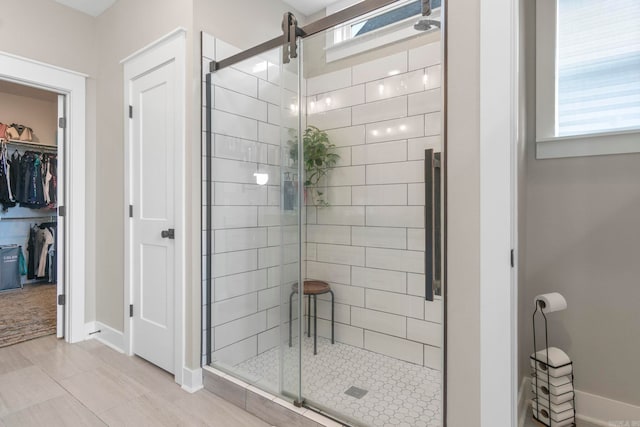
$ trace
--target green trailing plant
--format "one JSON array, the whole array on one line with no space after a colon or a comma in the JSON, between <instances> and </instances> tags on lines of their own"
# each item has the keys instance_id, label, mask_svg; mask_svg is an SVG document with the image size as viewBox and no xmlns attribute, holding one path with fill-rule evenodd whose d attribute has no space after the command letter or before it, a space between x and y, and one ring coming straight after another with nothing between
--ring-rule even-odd
<instances>
[{"instance_id":1,"label":"green trailing plant","mask_svg":"<svg viewBox=\"0 0 640 427\"><path fill-rule=\"evenodd\" d=\"M327 133L314 126L308 126L303 133L303 144L305 176L304 185L306 189L310 191L313 203L318 206L328 206L329 204L325 199L324 193L320 188L320 182L336 164L340 157L335 151L335 145L329 139ZM295 137L289 141L289 156L296 164L298 159L298 147L297 138Z\"/></svg>"}]
</instances>

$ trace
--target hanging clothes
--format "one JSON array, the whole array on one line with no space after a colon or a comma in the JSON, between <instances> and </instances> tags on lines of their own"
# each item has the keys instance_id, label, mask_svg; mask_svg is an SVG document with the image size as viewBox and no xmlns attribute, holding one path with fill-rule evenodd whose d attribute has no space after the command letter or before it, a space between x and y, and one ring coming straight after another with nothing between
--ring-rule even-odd
<instances>
[{"instance_id":1,"label":"hanging clothes","mask_svg":"<svg viewBox=\"0 0 640 427\"><path fill-rule=\"evenodd\" d=\"M0 152L0 203L5 211L19 203L21 207L36 209L48 208L55 209L57 205L57 154L43 154L27 150L22 156L17 150L9 157L6 144L2 144Z\"/></svg>"},{"instance_id":2,"label":"hanging clothes","mask_svg":"<svg viewBox=\"0 0 640 427\"><path fill-rule=\"evenodd\" d=\"M43 157L43 163L45 171L44 176L44 190L45 200L48 208L55 208L57 203L57 155L45 154Z\"/></svg>"},{"instance_id":3,"label":"hanging clothes","mask_svg":"<svg viewBox=\"0 0 640 427\"><path fill-rule=\"evenodd\" d=\"M16 149L8 161L9 165L10 172L9 176L10 180L10 187L14 197L17 201L20 193L21 185L21 179L20 181L21 173L21 164L20 166L21 157L20 153Z\"/></svg>"},{"instance_id":4,"label":"hanging clothes","mask_svg":"<svg viewBox=\"0 0 640 427\"><path fill-rule=\"evenodd\" d=\"M55 282L57 273L57 256L55 248L57 236L57 224L54 222L31 226L27 249L28 254L27 267L27 279L43 279L53 283Z\"/></svg>"},{"instance_id":5,"label":"hanging clothes","mask_svg":"<svg viewBox=\"0 0 640 427\"><path fill-rule=\"evenodd\" d=\"M50 208L57 208L57 186L58 162L57 155L52 155L49 159L50 168L52 176L50 183L49 190L51 203L50 201Z\"/></svg>"},{"instance_id":6,"label":"hanging clothes","mask_svg":"<svg viewBox=\"0 0 640 427\"><path fill-rule=\"evenodd\" d=\"M46 228L38 231L36 242L36 254L39 254L38 265L36 275L39 278L48 278L49 276L47 267L48 261L49 246L54 243L54 239L52 233Z\"/></svg>"},{"instance_id":7,"label":"hanging clothes","mask_svg":"<svg viewBox=\"0 0 640 427\"><path fill-rule=\"evenodd\" d=\"M57 283L57 238L57 223L54 222L45 224L53 236L54 242L49 247L48 269L49 283Z\"/></svg>"},{"instance_id":8,"label":"hanging clothes","mask_svg":"<svg viewBox=\"0 0 640 427\"><path fill-rule=\"evenodd\" d=\"M3 211L7 211L9 207L13 207L16 205L14 196L11 189L10 176L10 166L7 157L7 152L6 145L2 144L0 148L0 204L2 204Z\"/></svg>"},{"instance_id":9,"label":"hanging clothes","mask_svg":"<svg viewBox=\"0 0 640 427\"><path fill-rule=\"evenodd\" d=\"M27 251L28 255L27 260L27 279L31 280L36 278L36 236L37 228L36 226L32 226L29 233L29 237L27 247Z\"/></svg>"},{"instance_id":10,"label":"hanging clothes","mask_svg":"<svg viewBox=\"0 0 640 427\"><path fill-rule=\"evenodd\" d=\"M24 184L22 198L19 200L22 207L37 208L45 207L44 193L42 179L41 157L37 154L29 151L23 155L21 163L23 171L22 179Z\"/></svg>"},{"instance_id":11,"label":"hanging clothes","mask_svg":"<svg viewBox=\"0 0 640 427\"><path fill-rule=\"evenodd\" d=\"M22 250L22 246L19 246L20 249L19 254L19 267L20 275L24 276L27 275L27 263Z\"/></svg>"}]
</instances>

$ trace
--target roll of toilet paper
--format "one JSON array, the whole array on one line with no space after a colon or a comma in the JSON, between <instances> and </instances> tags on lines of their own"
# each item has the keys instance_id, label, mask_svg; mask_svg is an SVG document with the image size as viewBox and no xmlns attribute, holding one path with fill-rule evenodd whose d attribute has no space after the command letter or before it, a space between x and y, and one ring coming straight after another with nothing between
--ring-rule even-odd
<instances>
[{"instance_id":1,"label":"roll of toilet paper","mask_svg":"<svg viewBox=\"0 0 640 427\"><path fill-rule=\"evenodd\" d=\"M535 303L538 307L538 301L542 301L544 303L542 309L543 312L546 313L561 311L567 308L567 303L564 297L560 293L554 292L555 293L550 293L539 295L535 297Z\"/></svg>"}]
</instances>

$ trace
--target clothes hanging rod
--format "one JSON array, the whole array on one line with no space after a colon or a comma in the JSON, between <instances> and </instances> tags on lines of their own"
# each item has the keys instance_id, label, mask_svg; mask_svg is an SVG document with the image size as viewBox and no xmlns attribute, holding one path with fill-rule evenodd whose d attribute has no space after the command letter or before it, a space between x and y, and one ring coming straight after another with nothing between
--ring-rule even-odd
<instances>
[{"instance_id":1,"label":"clothes hanging rod","mask_svg":"<svg viewBox=\"0 0 640 427\"><path fill-rule=\"evenodd\" d=\"M399 0L365 0L333 14L320 19L303 27L298 29L298 36L305 38L321 32L383 7L397 2ZM209 67L209 72L214 72L230 66L280 46L284 46L284 36L282 35L219 61L211 61Z\"/></svg>"},{"instance_id":2,"label":"clothes hanging rod","mask_svg":"<svg viewBox=\"0 0 640 427\"><path fill-rule=\"evenodd\" d=\"M45 220L52 221L58 217L55 215L49 215L51 216L29 217L0 217L0 224L1 222L10 221L38 221Z\"/></svg>"},{"instance_id":3,"label":"clothes hanging rod","mask_svg":"<svg viewBox=\"0 0 640 427\"><path fill-rule=\"evenodd\" d=\"M57 152L58 148L57 146L53 146L24 141L14 140L10 140L0 139L4 143L8 145L17 145L36 149L42 151L53 151Z\"/></svg>"}]
</instances>

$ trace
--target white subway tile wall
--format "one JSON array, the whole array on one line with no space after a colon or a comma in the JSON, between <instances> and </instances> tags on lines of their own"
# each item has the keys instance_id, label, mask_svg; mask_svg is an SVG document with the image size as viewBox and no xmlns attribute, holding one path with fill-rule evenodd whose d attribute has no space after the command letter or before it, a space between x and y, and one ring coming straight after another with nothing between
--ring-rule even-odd
<instances>
[{"instance_id":1,"label":"white subway tile wall","mask_svg":"<svg viewBox=\"0 0 640 427\"><path fill-rule=\"evenodd\" d=\"M335 293L336 340L430 368L441 369L442 301L425 302L424 269L424 149L441 147L441 90L440 43L436 42L377 60L306 79L307 124L326 130L341 159L329 175L323 192L330 207L307 206L303 265L307 278L328 281ZM234 365L278 346L281 309L288 315L288 306L280 308L280 280L296 280L296 264L279 265L296 260L298 239L295 220L280 217L280 145L291 117L282 116L281 102L285 102L285 114L296 114L282 97L280 83L291 92L288 97L294 100L298 82L294 74L281 75L278 55L266 55L214 74L212 108L214 197L202 213L212 212L213 243L213 359L222 365ZM204 62L238 52L233 47L204 34ZM330 338L331 303L328 294L318 299L318 335ZM254 172L269 172L268 186L256 185Z\"/></svg>"},{"instance_id":2,"label":"white subway tile wall","mask_svg":"<svg viewBox=\"0 0 640 427\"><path fill-rule=\"evenodd\" d=\"M329 281L336 296L336 340L403 360L441 370L442 301L425 302L424 250L425 244L424 221L424 150L431 148L441 151L441 91L440 42L428 45L348 68L307 79L309 123L327 131L330 140L340 148L341 162L329 175L325 190L329 197L330 207L311 207L305 241L316 244L315 260L306 262L307 278ZM330 314L329 297L323 296L319 311L319 334L330 339Z\"/></svg>"},{"instance_id":3,"label":"white subway tile wall","mask_svg":"<svg viewBox=\"0 0 640 427\"><path fill-rule=\"evenodd\" d=\"M212 180L213 196L210 201L203 197L203 214L212 213L212 253L213 269L212 310L213 362L230 367L278 346L280 334L280 286L282 274L287 279L295 278L297 266L286 265L281 273L281 262L296 261L297 227L291 218L280 218L280 177L281 135L287 135L286 129L281 130L280 124L287 125L291 109L281 115L281 103L296 98L297 85L292 84L295 78L281 76L279 55L266 54L212 74L212 138L212 177L207 177L203 170L203 181ZM204 33L203 38L205 66L210 60L228 57L239 50ZM345 204L351 204L351 188L345 187L348 197L338 192L334 196ZM269 174L267 185L258 185L254 174L259 172ZM206 160L206 133L203 133L203 166ZM291 91L283 94L280 87L281 80ZM345 166L351 166L350 152L344 154L348 161ZM203 96L203 110L206 118L206 98ZM364 103L364 86L359 97ZM207 247L206 232L203 239L203 247ZM202 85L206 90L206 75ZM203 330L207 326L203 317Z\"/></svg>"}]
</instances>

